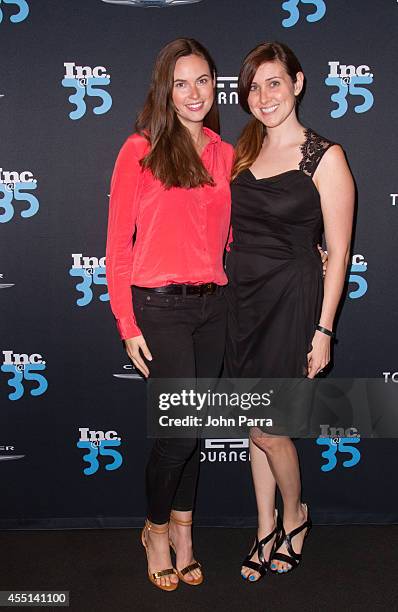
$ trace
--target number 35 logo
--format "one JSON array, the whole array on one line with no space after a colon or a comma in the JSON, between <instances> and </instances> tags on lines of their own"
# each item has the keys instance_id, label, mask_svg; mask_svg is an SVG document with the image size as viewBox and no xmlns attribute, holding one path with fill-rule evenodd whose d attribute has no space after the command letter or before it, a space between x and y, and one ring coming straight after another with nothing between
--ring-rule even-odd
<instances>
[{"instance_id":1,"label":"number 35 logo","mask_svg":"<svg viewBox=\"0 0 398 612\"><path fill-rule=\"evenodd\" d=\"M36 363L34 364L28 364L21 367L11 364L5 364L1 365L1 372L10 373L14 375L8 380L8 385L15 390L8 395L9 400L19 400L23 395L25 390L24 387L24 381L34 381L38 384L30 390L30 395L37 396L44 394L48 387L48 383L45 377L41 374L35 372L45 370L46 366L44 363Z\"/></svg>"},{"instance_id":2,"label":"number 35 logo","mask_svg":"<svg viewBox=\"0 0 398 612\"><path fill-rule=\"evenodd\" d=\"M29 7L27 1L25 0L0 0L0 5L3 1L3 4L13 5L17 6L19 10L18 13L11 15L9 19L10 23L19 23L25 20L29 13ZM3 12L0 7L0 24L3 20Z\"/></svg>"},{"instance_id":3,"label":"number 35 logo","mask_svg":"<svg viewBox=\"0 0 398 612\"><path fill-rule=\"evenodd\" d=\"M312 22L316 22L322 19L326 13L326 5L324 0L288 0L282 3L282 9L289 12L290 16L282 20L282 26L286 28L294 26L299 20L300 14L298 6L300 1L304 4L308 4L313 5L316 10L312 14L307 15L306 20L311 23Z\"/></svg>"},{"instance_id":4,"label":"number 35 logo","mask_svg":"<svg viewBox=\"0 0 398 612\"><path fill-rule=\"evenodd\" d=\"M62 81L62 86L66 88L71 88L76 92L69 95L69 101L77 107L69 113L70 120L78 120L84 116L87 108L85 100L86 95L93 98L98 98L102 101L100 105L93 107L94 114L99 115L107 113L112 105L112 96L102 87L110 84L110 79L108 75L101 77L91 77L79 79L65 77Z\"/></svg>"},{"instance_id":5,"label":"number 35 logo","mask_svg":"<svg viewBox=\"0 0 398 612\"><path fill-rule=\"evenodd\" d=\"M113 462L106 464L104 468L108 471L112 471L118 469L121 465L123 461L122 456L119 452L113 449L112 447L117 447L121 445L121 440L103 440L99 441L98 445L88 441L80 441L77 442L77 447L80 448L88 449L87 453L83 456L83 460L90 465L84 469L83 472L86 476L94 474L98 471L99 467L98 454L104 457L107 456L113 458Z\"/></svg>"},{"instance_id":6,"label":"number 35 logo","mask_svg":"<svg viewBox=\"0 0 398 612\"><path fill-rule=\"evenodd\" d=\"M359 463L361 456L360 451L353 445L360 443L360 437L340 438L331 438L319 437L315 442L319 445L327 446L326 450L322 452L322 457L328 461L321 466L321 471L326 472L333 470L337 464L337 460L336 453L348 454L350 457L342 462L343 467L347 468L355 466Z\"/></svg>"},{"instance_id":7,"label":"number 35 logo","mask_svg":"<svg viewBox=\"0 0 398 612\"><path fill-rule=\"evenodd\" d=\"M69 271L70 276L83 278L81 282L76 284L76 289L83 295L75 301L78 306L86 306L92 301L93 297L92 285L102 285L107 286L105 267L99 266L100 267L87 268L76 268L72 267ZM109 301L109 292L104 292L99 297L99 301Z\"/></svg>"},{"instance_id":8,"label":"number 35 logo","mask_svg":"<svg viewBox=\"0 0 398 612\"><path fill-rule=\"evenodd\" d=\"M14 215L14 210L13 201L28 202L28 207L20 212L20 216L24 218L29 218L35 215L39 209L39 201L35 196L26 192L37 189L37 181L31 181L29 182L18 182L13 185L2 183L0 183L0 212L0 223L6 223L12 219Z\"/></svg>"},{"instance_id":9,"label":"number 35 logo","mask_svg":"<svg viewBox=\"0 0 398 612\"><path fill-rule=\"evenodd\" d=\"M363 98L363 102L354 107L355 113L363 113L368 111L374 105L374 95L363 85L369 85L373 83L373 75L356 75L346 79L329 75L325 80L326 86L333 86L337 88L337 92L331 95L331 100L337 104L337 107L330 112L330 116L335 119L344 116L348 109L347 95L349 95Z\"/></svg>"}]
</instances>

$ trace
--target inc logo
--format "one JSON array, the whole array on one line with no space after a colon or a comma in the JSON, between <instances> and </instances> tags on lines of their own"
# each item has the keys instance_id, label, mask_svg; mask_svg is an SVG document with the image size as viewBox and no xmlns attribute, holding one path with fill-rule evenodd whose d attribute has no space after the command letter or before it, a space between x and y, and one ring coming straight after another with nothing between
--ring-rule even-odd
<instances>
[{"instance_id":1,"label":"inc logo","mask_svg":"<svg viewBox=\"0 0 398 612\"><path fill-rule=\"evenodd\" d=\"M9 21L12 23L19 23L23 21L28 17L29 11L29 6L26 0L3 0L3 5L11 5L17 8L19 12L14 13L9 16ZM0 24L3 20L3 11L0 6ZM2 0L0 0L0 5L1 3Z\"/></svg>"},{"instance_id":2,"label":"inc logo","mask_svg":"<svg viewBox=\"0 0 398 612\"><path fill-rule=\"evenodd\" d=\"M326 13L326 5L324 0L287 0L282 3L282 9L289 12L289 17L282 20L282 26L286 28L294 26L298 21L300 17L299 4L313 5L314 11L306 16L306 20L311 23L319 21L323 18Z\"/></svg>"},{"instance_id":3,"label":"inc logo","mask_svg":"<svg viewBox=\"0 0 398 612\"><path fill-rule=\"evenodd\" d=\"M39 201L35 196L27 192L36 190L37 186L37 182L32 172L28 171L16 172L18 171L7 171L0 168L0 223L5 223L9 221L13 218L15 212L14 205L15 202L25 202L28 206L19 211L20 217L27 218L34 216L39 210Z\"/></svg>"},{"instance_id":4,"label":"inc logo","mask_svg":"<svg viewBox=\"0 0 398 612\"><path fill-rule=\"evenodd\" d=\"M357 299L363 297L367 291L368 287L368 284L366 280L361 274L367 271L367 263L364 258L361 254L355 254L352 258L352 262L349 276L348 280L349 284L357 285L355 289L351 289L348 295L352 299Z\"/></svg>"},{"instance_id":5,"label":"inc logo","mask_svg":"<svg viewBox=\"0 0 398 612\"><path fill-rule=\"evenodd\" d=\"M366 87L373 83L373 75L370 71L369 66L365 65L358 66L341 64L337 61L332 61L328 63L329 65L329 73L325 80L325 85L337 88L337 92L331 95L331 101L336 103L337 107L332 110L330 114L332 118L336 119L345 115L348 109L348 96L362 98L363 102L354 106L355 113L363 113L368 111L374 105L374 98L372 92Z\"/></svg>"},{"instance_id":6,"label":"inc logo","mask_svg":"<svg viewBox=\"0 0 398 612\"><path fill-rule=\"evenodd\" d=\"M92 68L88 66L82 67L70 62L64 63L65 69L65 75L62 81L62 86L66 88L72 88L75 92L70 95L68 99L76 108L69 113L70 119L77 120L81 118L85 115L87 108L85 100L86 96L93 98L99 98L102 102L93 108L93 114L100 115L107 113L110 109L112 105L112 97L103 87L110 85L110 77L105 67L99 66Z\"/></svg>"},{"instance_id":7,"label":"inc logo","mask_svg":"<svg viewBox=\"0 0 398 612\"><path fill-rule=\"evenodd\" d=\"M121 453L113 448L121 446L121 440L116 431L110 430L105 432L101 431L89 430L89 428L79 428L80 438L76 445L79 448L87 449L88 452L83 456L83 460L90 465L83 470L84 475L92 475L96 473L100 466L98 459L99 455L103 457L111 457L114 461L105 465L105 470L109 471L113 471L117 469L122 465L123 459Z\"/></svg>"},{"instance_id":8,"label":"inc logo","mask_svg":"<svg viewBox=\"0 0 398 612\"><path fill-rule=\"evenodd\" d=\"M46 368L46 363L40 354L23 354L15 353L11 350L2 351L3 359L3 363L0 368L2 372L12 374L8 381L8 386L14 389L7 397L11 400L19 400L25 393L24 383L29 380L29 387L32 382L36 384L29 391L31 396L39 396L45 393L48 387L48 383L45 377L37 372L43 372Z\"/></svg>"},{"instance_id":9,"label":"inc logo","mask_svg":"<svg viewBox=\"0 0 398 612\"><path fill-rule=\"evenodd\" d=\"M105 262L105 257L100 258L83 256L82 254L72 254L73 264L69 271L70 276L83 279L76 286L77 291L81 292L82 296L75 301L78 306L86 306L92 301L93 297L92 285L103 285L107 286ZM109 301L109 295L107 291L99 295L99 301Z\"/></svg>"}]
</instances>

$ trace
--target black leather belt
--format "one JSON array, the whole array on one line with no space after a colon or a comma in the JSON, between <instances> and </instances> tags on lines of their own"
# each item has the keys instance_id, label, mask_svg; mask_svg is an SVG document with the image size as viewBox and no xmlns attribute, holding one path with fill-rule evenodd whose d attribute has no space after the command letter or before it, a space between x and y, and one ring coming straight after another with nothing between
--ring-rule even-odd
<instances>
[{"instance_id":1,"label":"black leather belt","mask_svg":"<svg viewBox=\"0 0 398 612\"><path fill-rule=\"evenodd\" d=\"M165 286L157 287L137 287L149 292L153 292L165 294L180 295L196 295L200 296L210 294L214 294L220 286L220 285L213 283L207 283L198 285L184 284L170 284Z\"/></svg>"}]
</instances>

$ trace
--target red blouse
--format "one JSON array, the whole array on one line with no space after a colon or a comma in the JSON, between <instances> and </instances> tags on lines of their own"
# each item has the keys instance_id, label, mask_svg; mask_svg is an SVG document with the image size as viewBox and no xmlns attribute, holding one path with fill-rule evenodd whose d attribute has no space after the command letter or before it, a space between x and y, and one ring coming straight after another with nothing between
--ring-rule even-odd
<instances>
[{"instance_id":1,"label":"red blouse","mask_svg":"<svg viewBox=\"0 0 398 612\"><path fill-rule=\"evenodd\" d=\"M202 129L210 139L201 156L203 163L215 182L215 186L207 185L195 188L166 188L148 169L142 170L139 162L149 150L149 144L145 138L137 134L130 136L120 150L112 176L106 252L106 274L112 311L116 319L119 332L123 339L141 335L134 316L130 286L153 287L176 283L198 284L212 282L222 285L228 283L223 267L223 254L228 238L231 200L229 184L234 147L221 141L221 137L206 127Z\"/></svg>"}]
</instances>

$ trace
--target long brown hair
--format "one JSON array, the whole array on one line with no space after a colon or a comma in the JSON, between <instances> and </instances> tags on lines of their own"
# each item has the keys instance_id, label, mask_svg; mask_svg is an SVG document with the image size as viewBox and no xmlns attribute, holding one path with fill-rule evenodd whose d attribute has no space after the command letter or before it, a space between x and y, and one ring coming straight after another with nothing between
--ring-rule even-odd
<instances>
[{"instance_id":1,"label":"long brown hair","mask_svg":"<svg viewBox=\"0 0 398 612\"><path fill-rule=\"evenodd\" d=\"M147 138L151 146L149 153L141 160L141 166L150 169L155 177L161 181L166 188L177 187L191 188L208 184L213 185L214 181L204 166L196 150L191 136L187 128L179 121L174 106L172 98L175 65L179 58L191 55L196 55L204 59L208 64L211 77L216 79L216 67L208 51L196 40L188 38L179 38L165 45L157 56L154 68L150 88L143 108L136 121L136 130ZM215 96L214 102L204 121L204 125L219 134L219 115Z\"/></svg>"},{"instance_id":2,"label":"long brown hair","mask_svg":"<svg viewBox=\"0 0 398 612\"><path fill-rule=\"evenodd\" d=\"M258 69L263 63L278 60L283 66L294 84L296 81L296 73L302 72L302 68L297 58L291 49L282 43L276 42L267 42L261 44L256 47L245 57L240 71L238 83L238 90L239 102L241 106L246 112L250 114L250 109L248 103L248 98L253 79ZM252 118L242 131L235 149L235 159L232 174L232 179L245 169L250 167L258 156L266 133L266 128L257 118ZM297 98L297 102L300 102L303 92Z\"/></svg>"}]
</instances>

